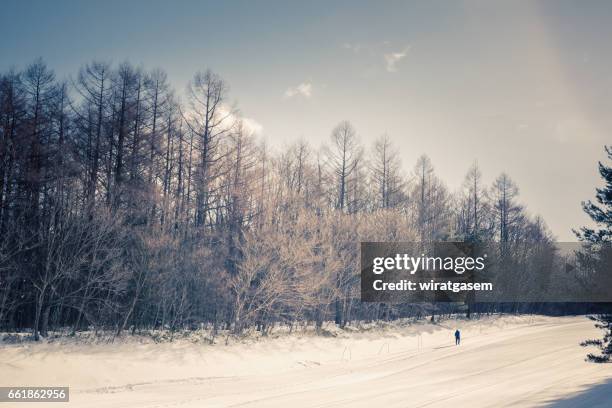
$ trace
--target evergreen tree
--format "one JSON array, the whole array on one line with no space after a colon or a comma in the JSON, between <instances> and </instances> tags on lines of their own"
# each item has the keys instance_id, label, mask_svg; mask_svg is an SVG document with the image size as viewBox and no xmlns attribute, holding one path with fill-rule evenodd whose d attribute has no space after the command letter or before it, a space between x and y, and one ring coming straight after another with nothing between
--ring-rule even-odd
<instances>
[{"instance_id":1,"label":"evergreen tree","mask_svg":"<svg viewBox=\"0 0 612 408\"><path fill-rule=\"evenodd\" d=\"M612 166L607 166L599 161L599 172L605 182L605 186L597 189L596 199L598 204L588 201L583 203L583 209L597 225L600 229L595 229L586 227L582 227L580 231L574 231L579 239L586 242L592 246L603 247L600 254L609 253L609 247L612 242ZM586 358L590 361L601 363L610 361L612 354L612 314L601 314L590 317L592 320L596 321L595 326L605 331L603 340L588 340L582 343L583 346L593 345L598 347L601 351L600 355L589 353ZM606 146L605 149L609 157L612 161L612 146ZM596 262L601 267L609 269L609 265L605 262Z\"/></svg>"},{"instance_id":2,"label":"evergreen tree","mask_svg":"<svg viewBox=\"0 0 612 408\"><path fill-rule=\"evenodd\" d=\"M612 167L605 165L599 161L599 171L602 177L605 181L605 187L596 189L596 199L599 205L595 204L591 201L583 202L583 209L600 228L597 230L583 226L580 231L575 232L580 240L596 243L612 243ZM605 149L611 161L612 159L612 146L606 146Z\"/></svg>"}]
</instances>

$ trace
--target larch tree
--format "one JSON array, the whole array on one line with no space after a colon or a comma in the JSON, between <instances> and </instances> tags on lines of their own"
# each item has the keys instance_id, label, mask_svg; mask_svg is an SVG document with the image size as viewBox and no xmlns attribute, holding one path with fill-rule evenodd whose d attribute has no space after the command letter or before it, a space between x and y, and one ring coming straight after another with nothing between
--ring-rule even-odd
<instances>
[{"instance_id":1,"label":"larch tree","mask_svg":"<svg viewBox=\"0 0 612 408\"><path fill-rule=\"evenodd\" d=\"M518 187L514 182L506 173L502 173L497 178L492 185L490 194L491 194L492 205L496 220L496 229L498 234L498 238L501 243L509 242L513 236L514 227L518 226L523 216L523 209L521 205L517 204L516 199L519 193Z\"/></svg>"},{"instance_id":2,"label":"larch tree","mask_svg":"<svg viewBox=\"0 0 612 408\"><path fill-rule=\"evenodd\" d=\"M374 208L391 208L407 203L407 196L404 190L405 186L401 172L402 166L397 148L393 145L388 135L385 134L374 142L373 151L373 157L371 161L371 174L372 180L376 189L374 203Z\"/></svg>"},{"instance_id":3,"label":"larch tree","mask_svg":"<svg viewBox=\"0 0 612 408\"><path fill-rule=\"evenodd\" d=\"M196 209L195 220L198 227L204 226L208 222L213 222L209 218L216 188L214 184L219 176L218 165L220 158L220 144L222 140L233 128L234 113L225 104L227 99L228 87L225 81L218 75L209 70L196 74L188 87L189 109L186 122L197 138L194 146L199 156L194 176L196 191Z\"/></svg>"},{"instance_id":4,"label":"larch tree","mask_svg":"<svg viewBox=\"0 0 612 408\"><path fill-rule=\"evenodd\" d=\"M333 181L333 188L336 192L335 205L337 209L344 211L348 203L349 181L355 172L363 157L363 151L359 142L356 131L352 124L347 121L341 121L333 130L330 137L330 146L326 149L327 161Z\"/></svg>"},{"instance_id":5,"label":"larch tree","mask_svg":"<svg viewBox=\"0 0 612 408\"><path fill-rule=\"evenodd\" d=\"M457 234L460 238L474 242L485 241L491 238L492 225L490 218L490 208L487 196L487 192L482 180L482 174L476 162L470 168L465 176L459 201L457 219Z\"/></svg>"}]
</instances>

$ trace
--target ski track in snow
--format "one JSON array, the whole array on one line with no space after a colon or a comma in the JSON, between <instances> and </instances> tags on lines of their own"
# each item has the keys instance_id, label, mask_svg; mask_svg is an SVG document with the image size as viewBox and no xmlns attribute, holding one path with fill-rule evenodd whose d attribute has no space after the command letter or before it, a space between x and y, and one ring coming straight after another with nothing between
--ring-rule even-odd
<instances>
[{"instance_id":1,"label":"ski track in snow","mask_svg":"<svg viewBox=\"0 0 612 408\"><path fill-rule=\"evenodd\" d=\"M344 338L288 337L266 340L253 344L238 344L227 346L178 345L174 344L59 345L55 344L0 346L0 385L71 385L70 404L54 403L54 407L118 408L275 407L454 407L612 407L612 364L594 364L583 361L588 349L579 346L580 341L601 335L585 317L548 318L544 317L505 317L494 319L465 322L446 321L439 325L403 328L383 333L352 334ZM456 325L462 329L462 346L455 346L452 335ZM19 403L20 407L40 407L40 404Z\"/></svg>"}]
</instances>

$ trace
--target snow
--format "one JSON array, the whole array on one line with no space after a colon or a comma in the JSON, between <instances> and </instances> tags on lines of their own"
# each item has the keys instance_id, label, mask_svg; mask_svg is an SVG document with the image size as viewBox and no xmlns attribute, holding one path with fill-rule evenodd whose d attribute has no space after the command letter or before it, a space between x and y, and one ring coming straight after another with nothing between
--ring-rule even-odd
<instances>
[{"instance_id":1,"label":"snow","mask_svg":"<svg viewBox=\"0 0 612 408\"><path fill-rule=\"evenodd\" d=\"M522 316L482 319L475 321L447 320L437 324L421 323L364 331L338 331L327 337L298 333L266 339L211 345L182 340L169 343L142 342L129 339L111 344L82 344L59 342L13 344L0 346L0 386L70 385L70 404L54 403L53 407L227 407L231 406L256 407L499 407L507 406L612 407L612 365L587 363L584 358L588 350L578 345L582 340L601 336L586 317L567 317L559 318ZM453 333L457 327L462 330L462 345L455 347ZM21 407L41 405L20 403Z\"/></svg>"}]
</instances>

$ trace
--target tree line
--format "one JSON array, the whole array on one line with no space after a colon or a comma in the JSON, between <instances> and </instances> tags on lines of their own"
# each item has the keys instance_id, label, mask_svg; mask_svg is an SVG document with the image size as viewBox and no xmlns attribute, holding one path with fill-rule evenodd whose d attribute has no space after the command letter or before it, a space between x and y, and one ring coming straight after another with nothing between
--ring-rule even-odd
<instances>
[{"instance_id":1,"label":"tree line","mask_svg":"<svg viewBox=\"0 0 612 408\"><path fill-rule=\"evenodd\" d=\"M430 241L442 240L497 241L502 243L551 242L551 235L540 217L531 217L518 199L518 187L505 172L487 186L476 163L467 172L462 188L452 192L437 175L428 156L419 157L412 172L404 172L396 145L384 134L371 146L364 145L350 121L342 121L331 131L328 143L318 148L302 140L275 151L252 132L230 100L228 83L208 69L193 76L181 101L162 70L144 70L126 62L116 66L98 60L82 66L76 75L61 81L40 58L21 71L13 69L0 74L0 329L31 329L36 339L53 329L133 331L150 328L179 329L207 326L239 332L254 327L265 332L273 324L321 323L330 319L343 326L357 319L383 319L441 311L442 306L366 304L359 302L359 241Z\"/></svg>"}]
</instances>

